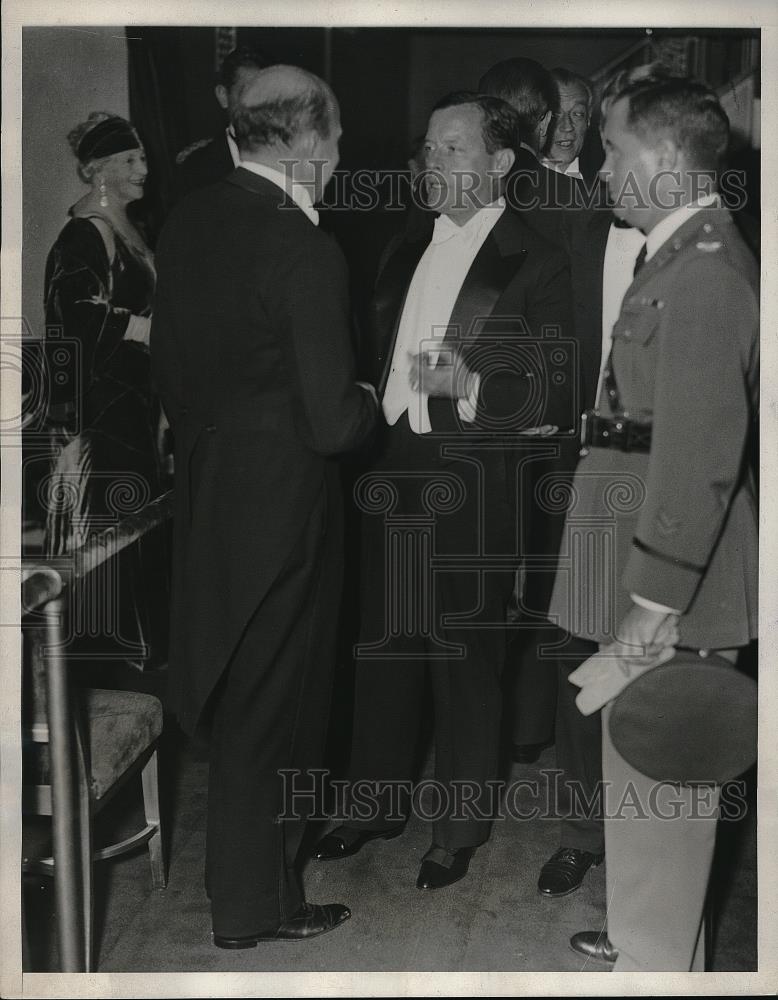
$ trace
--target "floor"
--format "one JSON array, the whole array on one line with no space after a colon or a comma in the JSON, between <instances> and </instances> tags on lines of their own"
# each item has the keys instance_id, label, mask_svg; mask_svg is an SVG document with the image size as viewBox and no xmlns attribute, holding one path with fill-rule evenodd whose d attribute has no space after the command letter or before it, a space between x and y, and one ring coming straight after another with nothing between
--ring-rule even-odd
<instances>
[{"instance_id":1,"label":"floor","mask_svg":"<svg viewBox=\"0 0 778 1000\"><path fill-rule=\"evenodd\" d=\"M99 864L96 881L97 972L428 971L604 972L608 967L584 961L569 948L569 937L578 930L601 928L605 918L605 867L591 870L578 893L555 901L541 897L535 887L540 866L557 846L554 821L541 818L508 818L496 822L491 840L474 855L467 878L439 892L422 893L414 887L419 864L430 840L426 823L414 818L400 839L371 842L355 857L330 863L308 862L304 874L307 897L312 902L343 901L352 908L352 919L334 933L302 944L278 943L238 952L218 951L210 941L210 916L202 878L207 772L207 760L181 736L171 719L164 736L162 786L169 855L169 883L166 891L152 891L146 852ZM739 823L721 823L715 870L716 911L714 971L756 970L756 851L755 780L748 777L748 812ZM36 972L57 969L52 881L45 877L25 876L24 899L27 933L25 968ZM139 782L127 788L100 816L100 837L127 833L141 820ZM553 747L545 750L536 765L511 764L509 782L523 782L514 803L526 815L538 801L533 788L555 764ZM40 822L27 825L27 837L47 835ZM309 836L314 837L325 828L313 825Z\"/></svg>"}]
</instances>

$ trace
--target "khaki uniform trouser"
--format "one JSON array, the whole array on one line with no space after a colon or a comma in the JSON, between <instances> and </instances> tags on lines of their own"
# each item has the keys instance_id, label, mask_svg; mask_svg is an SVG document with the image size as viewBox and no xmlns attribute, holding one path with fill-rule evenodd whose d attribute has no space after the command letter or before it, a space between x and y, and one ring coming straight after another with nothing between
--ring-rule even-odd
<instances>
[{"instance_id":1,"label":"khaki uniform trouser","mask_svg":"<svg viewBox=\"0 0 778 1000\"><path fill-rule=\"evenodd\" d=\"M603 774L606 807L605 832L608 937L619 953L613 971L705 971L704 909L716 837L719 787L709 786L688 787L658 783L632 768L617 752L609 737L610 704L603 709Z\"/></svg>"}]
</instances>

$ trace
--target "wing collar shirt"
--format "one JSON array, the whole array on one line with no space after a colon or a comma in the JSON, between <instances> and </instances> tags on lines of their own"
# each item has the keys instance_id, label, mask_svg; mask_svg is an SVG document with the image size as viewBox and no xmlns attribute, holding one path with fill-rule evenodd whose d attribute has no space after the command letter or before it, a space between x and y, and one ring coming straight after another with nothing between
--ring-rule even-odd
<instances>
[{"instance_id":1,"label":"wing collar shirt","mask_svg":"<svg viewBox=\"0 0 778 1000\"><path fill-rule=\"evenodd\" d=\"M228 148L233 164L236 168L241 165L240 154L234 134L230 125L225 131L226 140Z\"/></svg>"},{"instance_id":2,"label":"wing collar shirt","mask_svg":"<svg viewBox=\"0 0 778 1000\"><path fill-rule=\"evenodd\" d=\"M565 165L560 164L545 158L541 158L542 165L548 168L577 179L583 179L580 169L579 162L579 157L575 157L569 164Z\"/></svg>"},{"instance_id":3,"label":"wing collar shirt","mask_svg":"<svg viewBox=\"0 0 778 1000\"><path fill-rule=\"evenodd\" d=\"M314 225L318 225L319 219L319 214L313 207L310 196L306 188L299 184L295 183L284 173L257 162L241 160L239 166L270 181L288 193L297 206L301 209Z\"/></svg>"},{"instance_id":4,"label":"wing collar shirt","mask_svg":"<svg viewBox=\"0 0 778 1000\"><path fill-rule=\"evenodd\" d=\"M436 219L432 239L419 262L410 283L400 320L388 379L382 403L384 414L388 424L393 425L406 410L411 428L417 434L429 433L431 429L428 410L428 394L412 390L409 384L411 357L431 348L430 342L440 341L446 334L453 309L471 265L486 239L505 209L505 200L501 198L481 209L463 225L459 226L443 214ZM474 422L479 380L476 374L474 390L468 398L459 400L458 406L460 417L469 422ZM467 331L454 331L454 335L461 338ZM430 359L433 363L436 357L433 352Z\"/></svg>"}]
</instances>

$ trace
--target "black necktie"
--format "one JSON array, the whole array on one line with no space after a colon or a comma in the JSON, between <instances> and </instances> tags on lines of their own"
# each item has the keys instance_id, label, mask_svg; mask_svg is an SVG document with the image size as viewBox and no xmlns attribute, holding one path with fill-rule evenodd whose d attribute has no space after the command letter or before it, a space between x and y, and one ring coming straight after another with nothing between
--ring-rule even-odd
<instances>
[{"instance_id":1,"label":"black necktie","mask_svg":"<svg viewBox=\"0 0 778 1000\"><path fill-rule=\"evenodd\" d=\"M633 272L633 280L643 266L645 262L647 254L647 243L644 243L636 259Z\"/></svg>"}]
</instances>

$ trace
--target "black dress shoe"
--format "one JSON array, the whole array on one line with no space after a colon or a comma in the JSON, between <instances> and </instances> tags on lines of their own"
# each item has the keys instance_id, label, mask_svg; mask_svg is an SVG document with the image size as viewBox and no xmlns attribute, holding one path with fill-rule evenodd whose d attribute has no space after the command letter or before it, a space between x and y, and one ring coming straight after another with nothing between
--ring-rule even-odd
<instances>
[{"instance_id":1,"label":"black dress shoe","mask_svg":"<svg viewBox=\"0 0 778 1000\"><path fill-rule=\"evenodd\" d=\"M618 950L614 948L605 932L590 931L578 932L570 938L570 946L576 953L611 964L615 962L618 957Z\"/></svg>"},{"instance_id":2,"label":"black dress shoe","mask_svg":"<svg viewBox=\"0 0 778 1000\"><path fill-rule=\"evenodd\" d=\"M417 888L427 890L438 889L457 882L467 874L470 860L476 848L470 847L461 848L452 852L434 844L423 859L417 880Z\"/></svg>"},{"instance_id":3,"label":"black dress shoe","mask_svg":"<svg viewBox=\"0 0 778 1000\"><path fill-rule=\"evenodd\" d=\"M576 891L580 886L586 873L590 867L597 867L602 861L605 854L595 854L573 848L562 847L542 867L538 883L538 890L542 895L550 897L561 897Z\"/></svg>"},{"instance_id":4,"label":"black dress shoe","mask_svg":"<svg viewBox=\"0 0 778 1000\"><path fill-rule=\"evenodd\" d=\"M304 940L330 931L349 919L351 912L345 905L337 903L319 905L306 903L290 918L273 930L262 931L257 934L243 937L227 937L213 934L213 942L217 947L225 949L244 949L254 947L261 941L293 941Z\"/></svg>"},{"instance_id":5,"label":"black dress shoe","mask_svg":"<svg viewBox=\"0 0 778 1000\"><path fill-rule=\"evenodd\" d=\"M346 826L337 827L321 839L315 846L311 854L312 858L316 860L330 860L348 857L359 852L364 845L370 841L377 839L392 839L400 835L403 831L403 825L382 830L361 830Z\"/></svg>"},{"instance_id":6,"label":"black dress shoe","mask_svg":"<svg viewBox=\"0 0 778 1000\"><path fill-rule=\"evenodd\" d=\"M525 764L533 763L537 762L542 751L551 744L545 743L512 744L512 758L515 762Z\"/></svg>"}]
</instances>

